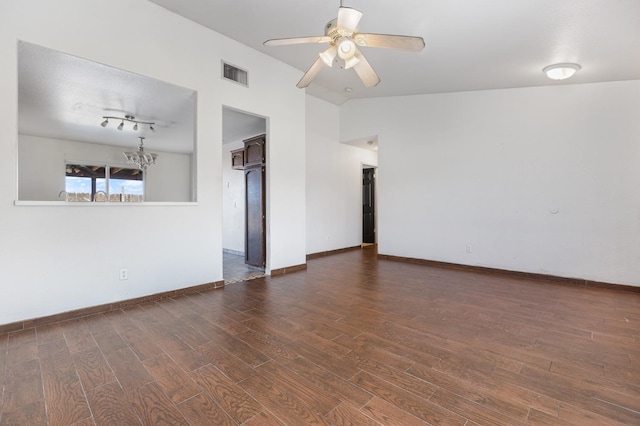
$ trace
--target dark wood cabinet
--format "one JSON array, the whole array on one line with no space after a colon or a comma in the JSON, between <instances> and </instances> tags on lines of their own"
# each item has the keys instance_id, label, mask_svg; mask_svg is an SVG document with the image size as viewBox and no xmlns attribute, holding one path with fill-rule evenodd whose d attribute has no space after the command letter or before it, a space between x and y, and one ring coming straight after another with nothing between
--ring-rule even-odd
<instances>
[{"instance_id":1,"label":"dark wood cabinet","mask_svg":"<svg viewBox=\"0 0 640 426\"><path fill-rule=\"evenodd\" d=\"M261 135L256 137L251 138L244 141L244 166L247 167L261 165L265 164L265 135Z\"/></svg>"},{"instance_id":2,"label":"dark wood cabinet","mask_svg":"<svg viewBox=\"0 0 640 426\"><path fill-rule=\"evenodd\" d=\"M242 148L231 151L232 161L232 169L241 170L243 170L245 161L244 160L244 152L245 152L244 148Z\"/></svg>"},{"instance_id":3,"label":"dark wood cabinet","mask_svg":"<svg viewBox=\"0 0 640 426\"><path fill-rule=\"evenodd\" d=\"M244 148L242 148L231 151L232 169L243 170L247 167L266 165L265 145L266 139L265 135L261 135L244 140Z\"/></svg>"},{"instance_id":4,"label":"dark wood cabinet","mask_svg":"<svg viewBox=\"0 0 640 426\"><path fill-rule=\"evenodd\" d=\"M244 147L231 151L232 169L244 170L245 178L245 263L260 268L266 267L266 189L265 185L266 155L265 150L266 136L265 134L244 140Z\"/></svg>"}]
</instances>

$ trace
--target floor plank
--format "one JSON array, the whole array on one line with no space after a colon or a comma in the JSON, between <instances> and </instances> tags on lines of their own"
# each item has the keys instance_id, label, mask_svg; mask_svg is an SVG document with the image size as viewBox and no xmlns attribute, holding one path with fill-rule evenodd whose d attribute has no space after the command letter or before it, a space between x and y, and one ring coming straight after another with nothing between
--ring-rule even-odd
<instances>
[{"instance_id":1,"label":"floor plank","mask_svg":"<svg viewBox=\"0 0 640 426\"><path fill-rule=\"evenodd\" d=\"M117 382L112 382L99 387L87 390L87 396L93 415L96 425L141 425L142 423L140 419L133 409L124 391Z\"/></svg>"},{"instance_id":2,"label":"floor plank","mask_svg":"<svg viewBox=\"0 0 640 426\"><path fill-rule=\"evenodd\" d=\"M173 404L156 383L149 383L144 386L131 391L129 394L134 409L145 425L164 425L181 426L179 425L189 426L189 424L177 407Z\"/></svg>"},{"instance_id":3,"label":"floor plank","mask_svg":"<svg viewBox=\"0 0 640 426\"><path fill-rule=\"evenodd\" d=\"M39 355L47 413L49 420L51 424L73 424L91 416L87 400L68 348L64 339L60 339L47 342L39 346Z\"/></svg>"},{"instance_id":4,"label":"floor plank","mask_svg":"<svg viewBox=\"0 0 640 426\"><path fill-rule=\"evenodd\" d=\"M187 373L180 368L168 355L163 354L158 356L144 361L143 364L153 377L155 381L169 398L176 404L177 404L193 397L201 392L200 388L196 384Z\"/></svg>"},{"instance_id":5,"label":"floor plank","mask_svg":"<svg viewBox=\"0 0 640 426\"><path fill-rule=\"evenodd\" d=\"M256 400L282 420L285 424L294 425L320 425L325 424L320 415L316 412L315 408L307 405L299 398L295 395L284 391L261 376L255 375L239 383L240 386Z\"/></svg>"},{"instance_id":6,"label":"floor plank","mask_svg":"<svg viewBox=\"0 0 640 426\"><path fill-rule=\"evenodd\" d=\"M327 420L331 425L340 426L349 426L353 425L368 426L379 426L380 423L368 417L360 410L358 408L348 404L341 404L325 416Z\"/></svg>"},{"instance_id":7,"label":"floor plank","mask_svg":"<svg viewBox=\"0 0 640 426\"><path fill-rule=\"evenodd\" d=\"M360 372L352 381L354 383L395 407L424 421L430 424L449 424L464 425L468 419L459 415L431 401L432 393L419 396L406 391L380 378L365 372Z\"/></svg>"},{"instance_id":8,"label":"floor plank","mask_svg":"<svg viewBox=\"0 0 640 426\"><path fill-rule=\"evenodd\" d=\"M241 388L214 366L210 364L195 371L194 378L201 388L206 391L221 408L234 420L240 424L254 417L262 411L261 405Z\"/></svg>"},{"instance_id":9,"label":"floor plank","mask_svg":"<svg viewBox=\"0 0 640 426\"><path fill-rule=\"evenodd\" d=\"M39 360L35 359L31 359L19 363L15 362L11 365L7 365L5 370L4 389L4 402L2 407L3 411L11 412L16 411L39 401L44 400L44 394Z\"/></svg>"},{"instance_id":10,"label":"floor plank","mask_svg":"<svg viewBox=\"0 0 640 426\"><path fill-rule=\"evenodd\" d=\"M72 355L76 370L85 389L92 389L106 384L115 381L116 377L101 352L98 348L94 348L79 352Z\"/></svg>"},{"instance_id":11,"label":"floor plank","mask_svg":"<svg viewBox=\"0 0 640 426\"><path fill-rule=\"evenodd\" d=\"M179 404L178 407L188 421L195 425L235 426L236 424L226 412L216 404L210 396L203 392Z\"/></svg>"}]
</instances>

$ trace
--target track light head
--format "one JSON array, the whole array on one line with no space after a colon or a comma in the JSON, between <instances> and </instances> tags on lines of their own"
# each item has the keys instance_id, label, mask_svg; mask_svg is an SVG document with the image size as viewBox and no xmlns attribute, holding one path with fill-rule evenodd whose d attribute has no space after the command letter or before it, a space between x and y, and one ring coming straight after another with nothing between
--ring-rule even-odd
<instances>
[{"instance_id":1,"label":"track light head","mask_svg":"<svg viewBox=\"0 0 640 426\"><path fill-rule=\"evenodd\" d=\"M103 116L104 121L100 123L102 127L106 127L109 123L109 119L117 120L121 120L121 123L118 125L117 130L122 131L124 127L124 123L125 121L133 123L133 128L132 126L133 131L138 131L140 124L145 125L149 125L149 128L153 133L155 130L153 126L157 123L149 121L144 121L136 120L134 116L130 115L125 115L124 117L114 116Z\"/></svg>"}]
</instances>

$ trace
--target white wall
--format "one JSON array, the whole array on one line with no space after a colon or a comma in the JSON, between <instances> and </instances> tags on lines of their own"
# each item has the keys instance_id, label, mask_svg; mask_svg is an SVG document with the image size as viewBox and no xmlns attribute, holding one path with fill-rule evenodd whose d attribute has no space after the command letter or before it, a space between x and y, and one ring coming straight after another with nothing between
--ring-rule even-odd
<instances>
[{"instance_id":1,"label":"white wall","mask_svg":"<svg viewBox=\"0 0 640 426\"><path fill-rule=\"evenodd\" d=\"M192 185L192 172L191 172L193 160L191 154L184 154L164 152L158 150L148 151L158 153L156 164L147 167L144 177L145 179L145 201L154 202L187 202L194 201Z\"/></svg>"},{"instance_id":2,"label":"white wall","mask_svg":"<svg viewBox=\"0 0 640 426\"><path fill-rule=\"evenodd\" d=\"M236 252L245 253L245 191L244 172L241 170L234 170L231 166L231 151L237 149L243 148L244 144L242 140L223 144L223 156L222 160L223 166L223 249L227 249Z\"/></svg>"},{"instance_id":3,"label":"white wall","mask_svg":"<svg viewBox=\"0 0 640 426\"><path fill-rule=\"evenodd\" d=\"M65 201L59 195L65 188L65 167L66 163L93 164L107 164L113 166L132 167L124 161L123 148L107 145L60 140L24 135L19 135L18 152L19 163L18 172L18 200L53 201ZM191 202L191 155L155 151L159 156L156 164L148 168L145 174L145 200L156 202Z\"/></svg>"},{"instance_id":4,"label":"white wall","mask_svg":"<svg viewBox=\"0 0 640 426\"><path fill-rule=\"evenodd\" d=\"M0 94L0 258L3 266L0 270L0 324L7 323L214 281L222 280L222 105L268 117L268 201L268 269L279 268L305 263L305 199L304 146L305 95L295 86L301 72L146 1L113 0L108 2L93 0L9 0L0 2ZM186 205L92 206L14 205L17 195L17 40L22 40L198 91L197 120L197 203ZM249 71L251 86L247 88L220 79L220 64L222 59ZM118 279L119 268L129 268L129 279L123 282Z\"/></svg>"},{"instance_id":5,"label":"white wall","mask_svg":"<svg viewBox=\"0 0 640 426\"><path fill-rule=\"evenodd\" d=\"M362 243L362 164L375 166L377 162L377 154L372 151L340 143L339 133L340 125L339 119L340 111L339 107L307 95L306 106L306 159L307 241L306 252L309 254L356 246Z\"/></svg>"},{"instance_id":6,"label":"white wall","mask_svg":"<svg viewBox=\"0 0 640 426\"><path fill-rule=\"evenodd\" d=\"M379 135L379 252L384 254L578 278L628 285L640 286L640 141L640 81L571 85L351 101L341 108L341 138L349 139L372 134ZM467 245L471 245L471 253L466 252Z\"/></svg>"},{"instance_id":7,"label":"white wall","mask_svg":"<svg viewBox=\"0 0 640 426\"><path fill-rule=\"evenodd\" d=\"M22 135L18 135L18 157L20 165L18 169L18 200L64 201L64 197L59 197L60 192L65 190L65 174L64 141Z\"/></svg>"}]
</instances>

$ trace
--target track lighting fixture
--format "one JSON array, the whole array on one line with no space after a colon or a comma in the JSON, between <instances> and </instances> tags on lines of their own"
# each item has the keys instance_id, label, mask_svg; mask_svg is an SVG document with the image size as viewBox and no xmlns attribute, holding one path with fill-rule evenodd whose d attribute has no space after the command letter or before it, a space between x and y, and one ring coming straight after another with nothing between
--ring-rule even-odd
<instances>
[{"instance_id":1,"label":"track lighting fixture","mask_svg":"<svg viewBox=\"0 0 640 426\"><path fill-rule=\"evenodd\" d=\"M125 115L124 117L108 116L103 116L104 121L100 123L102 127L106 127L109 123L109 119L117 120L121 120L121 122L117 128L120 131L122 131L124 127L124 121L134 123L132 130L137 131L139 127L138 124L148 125L150 130L154 132L155 130L153 126L157 123L146 121L136 120L134 116L130 115Z\"/></svg>"}]
</instances>

